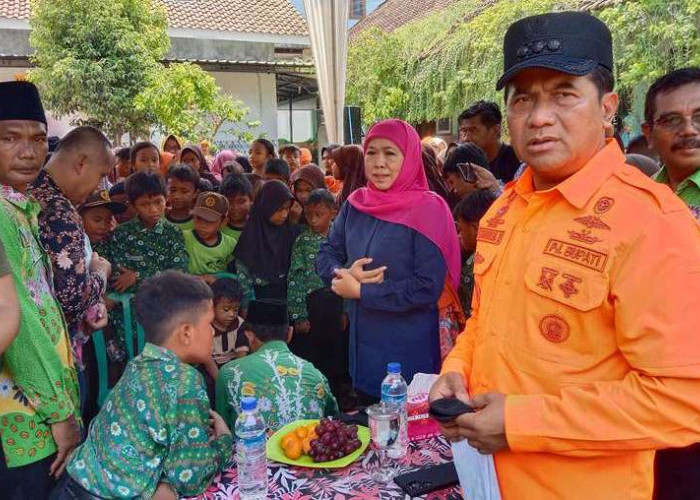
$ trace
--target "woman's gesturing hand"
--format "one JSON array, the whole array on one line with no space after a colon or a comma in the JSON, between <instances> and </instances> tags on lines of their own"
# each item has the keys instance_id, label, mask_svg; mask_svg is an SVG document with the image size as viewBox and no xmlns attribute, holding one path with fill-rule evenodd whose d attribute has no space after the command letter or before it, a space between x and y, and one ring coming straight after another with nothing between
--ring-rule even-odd
<instances>
[{"instance_id":1,"label":"woman's gesturing hand","mask_svg":"<svg viewBox=\"0 0 700 500\"><path fill-rule=\"evenodd\" d=\"M336 276L332 281L331 288L334 293L345 299L361 299L361 283L353 277L349 270L345 269L338 269L334 271Z\"/></svg>"},{"instance_id":2,"label":"woman's gesturing hand","mask_svg":"<svg viewBox=\"0 0 700 500\"><path fill-rule=\"evenodd\" d=\"M378 284L384 282L384 274L387 269L387 266L383 266L372 270L365 271L363 267L373 262L373 258L362 258L355 261L349 269L349 273L361 284Z\"/></svg>"}]
</instances>

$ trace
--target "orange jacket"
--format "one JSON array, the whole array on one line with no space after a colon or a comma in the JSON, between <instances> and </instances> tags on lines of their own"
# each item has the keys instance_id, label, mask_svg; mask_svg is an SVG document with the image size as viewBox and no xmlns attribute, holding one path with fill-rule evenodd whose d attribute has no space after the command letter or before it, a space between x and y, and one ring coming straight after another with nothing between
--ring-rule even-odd
<instances>
[{"instance_id":1,"label":"orange jacket","mask_svg":"<svg viewBox=\"0 0 700 500\"><path fill-rule=\"evenodd\" d=\"M689 211L673 193L624 163L624 155L613 140L581 170L551 190L534 193L530 169L507 188L481 221L475 258L474 313L441 370L462 373L472 394L499 392L506 394L505 424L509 450L494 455L502 496L506 499L646 499L652 496L654 449L685 446L700 440L700 230Z\"/></svg>"}]
</instances>

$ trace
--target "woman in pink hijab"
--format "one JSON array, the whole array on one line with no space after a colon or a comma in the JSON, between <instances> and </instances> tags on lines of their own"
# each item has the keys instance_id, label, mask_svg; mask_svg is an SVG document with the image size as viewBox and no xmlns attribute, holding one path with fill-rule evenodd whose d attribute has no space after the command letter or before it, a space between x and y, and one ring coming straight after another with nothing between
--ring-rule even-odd
<instances>
[{"instance_id":1,"label":"woman in pink hijab","mask_svg":"<svg viewBox=\"0 0 700 500\"><path fill-rule=\"evenodd\" d=\"M228 150L224 150L217 154L212 164L211 168L211 172L217 179L217 180L221 181L223 177L223 169L225 165L229 162L235 161L238 154L236 151Z\"/></svg>"},{"instance_id":2,"label":"woman in pink hijab","mask_svg":"<svg viewBox=\"0 0 700 500\"><path fill-rule=\"evenodd\" d=\"M334 292L348 301L350 325L350 371L356 390L372 399L380 397L380 388L388 362L401 362L403 375L409 383L416 372L437 373L440 366L440 355L437 302L448 279L456 288L460 274L460 254L458 239L451 212L443 199L429 189L423 164L420 138L414 128L401 120L387 120L374 125L367 135L364 146L365 169L368 185L354 192L342 208L331 229L327 242L323 244L316 260L317 272L331 285Z\"/></svg>"}]
</instances>

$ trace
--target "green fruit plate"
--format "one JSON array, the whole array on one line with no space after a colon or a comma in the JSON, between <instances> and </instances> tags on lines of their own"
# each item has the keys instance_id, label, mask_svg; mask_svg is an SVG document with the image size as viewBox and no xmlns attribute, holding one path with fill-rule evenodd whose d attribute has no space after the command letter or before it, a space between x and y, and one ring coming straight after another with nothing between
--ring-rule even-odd
<instances>
[{"instance_id":1,"label":"green fruit plate","mask_svg":"<svg viewBox=\"0 0 700 500\"><path fill-rule=\"evenodd\" d=\"M292 460L285 455L281 445L282 440L286 434L293 431L300 426L306 426L312 424L318 424L320 420L301 420L291 423L281 428L270 437L267 442L267 455L268 459L281 463L301 467L325 469L336 468L342 468L351 464L361 456L369 445L370 441L370 433L368 428L363 426L358 426L358 438L361 442L361 446L351 454L337 460L316 463L310 456L303 454L298 460Z\"/></svg>"}]
</instances>

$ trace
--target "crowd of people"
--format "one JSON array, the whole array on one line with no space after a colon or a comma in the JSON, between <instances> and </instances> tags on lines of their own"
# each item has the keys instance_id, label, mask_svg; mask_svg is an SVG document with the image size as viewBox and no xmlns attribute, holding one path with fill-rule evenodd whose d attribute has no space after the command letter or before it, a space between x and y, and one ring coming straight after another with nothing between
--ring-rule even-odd
<instances>
[{"instance_id":1,"label":"crowd of people","mask_svg":"<svg viewBox=\"0 0 700 500\"><path fill-rule=\"evenodd\" d=\"M231 430L243 397L254 395L270 431L294 421L349 412L378 401L387 363L398 361L408 382L418 373L440 374L430 398L457 397L479 410L441 426L448 439L465 439L483 454L494 454L501 492L505 498L590 498L630 498L666 498L690 498L698 492L700 385L700 114L700 68L676 69L658 79L647 92L643 134L625 145L615 133L616 112L611 37L606 25L585 13L559 13L527 18L512 25L506 33L504 74L496 86L504 90L510 144L505 144L502 112L496 102L476 101L459 116L456 142L420 136L411 125L395 118L371 126L361 145L327 145L318 151L318 165L308 149L257 138L245 154L227 150L210 157L211 144L188 145L172 134L160 146L147 141L115 149L100 129L76 127L56 143L47 137L47 123L38 90L29 82L0 83L0 438L0 486L6 498L53 498L173 497L199 494L231 458ZM107 354L110 394L98 405L98 357ZM102 335L106 352L99 353L93 335Z\"/></svg>"}]
</instances>

